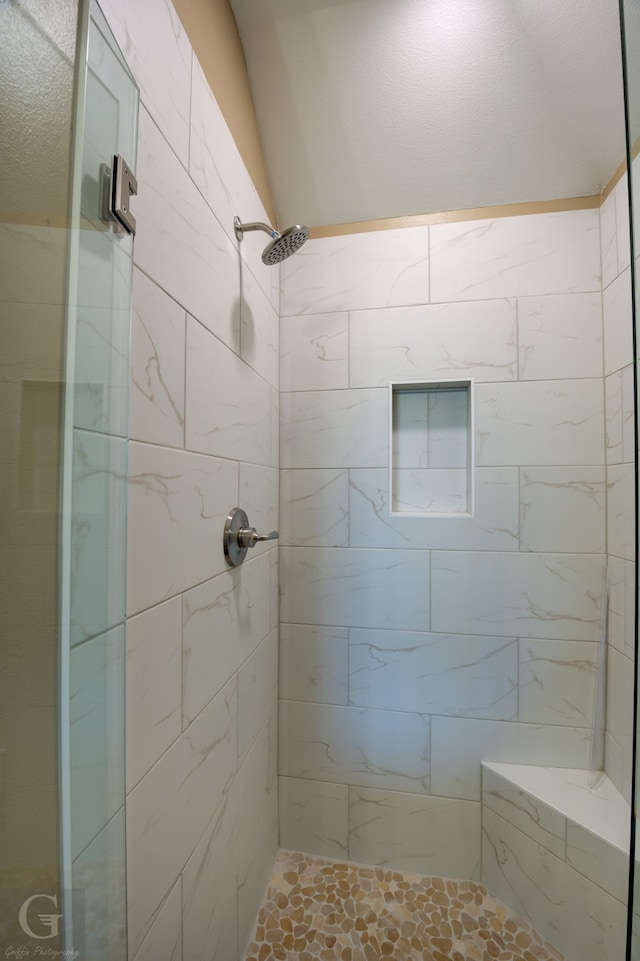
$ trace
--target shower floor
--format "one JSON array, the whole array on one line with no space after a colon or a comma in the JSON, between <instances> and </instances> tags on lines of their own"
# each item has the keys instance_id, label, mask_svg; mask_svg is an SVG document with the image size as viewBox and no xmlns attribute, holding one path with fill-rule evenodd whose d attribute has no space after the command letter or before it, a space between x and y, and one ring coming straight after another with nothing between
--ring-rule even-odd
<instances>
[{"instance_id":1,"label":"shower floor","mask_svg":"<svg viewBox=\"0 0 640 961\"><path fill-rule=\"evenodd\" d=\"M379 961L386 958L396 961L564 961L563 956L544 940L526 923L489 894L483 885L469 881L452 881L437 877L426 877L381 867L372 867L282 850L278 855L259 915L255 932L246 954L246 961Z\"/></svg>"}]
</instances>

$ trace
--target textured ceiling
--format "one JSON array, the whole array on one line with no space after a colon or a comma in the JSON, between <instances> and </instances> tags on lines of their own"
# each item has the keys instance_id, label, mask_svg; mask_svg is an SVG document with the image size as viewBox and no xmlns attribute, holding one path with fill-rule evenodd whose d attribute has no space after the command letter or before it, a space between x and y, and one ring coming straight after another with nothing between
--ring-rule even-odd
<instances>
[{"instance_id":1,"label":"textured ceiling","mask_svg":"<svg viewBox=\"0 0 640 961\"><path fill-rule=\"evenodd\" d=\"M624 157L623 109L617 0L230 0L241 34L279 225L301 222L314 226L490 205L598 194Z\"/></svg>"}]
</instances>

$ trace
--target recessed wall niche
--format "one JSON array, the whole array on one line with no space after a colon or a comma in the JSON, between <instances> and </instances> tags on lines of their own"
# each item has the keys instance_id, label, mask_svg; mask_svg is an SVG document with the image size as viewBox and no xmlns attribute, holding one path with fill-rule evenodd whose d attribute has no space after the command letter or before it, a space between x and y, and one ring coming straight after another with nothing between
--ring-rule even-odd
<instances>
[{"instance_id":1,"label":"recessed wall niche","mask_svg":"<svg viewBox=\"0 0 640 961\"><path fill-rule=\"evenodd\" d=\"M426 382L390 382L390 511L390 515L472 516L474 508L474 463L473 380L439 380Z\"/></svg>"}]
</instances>

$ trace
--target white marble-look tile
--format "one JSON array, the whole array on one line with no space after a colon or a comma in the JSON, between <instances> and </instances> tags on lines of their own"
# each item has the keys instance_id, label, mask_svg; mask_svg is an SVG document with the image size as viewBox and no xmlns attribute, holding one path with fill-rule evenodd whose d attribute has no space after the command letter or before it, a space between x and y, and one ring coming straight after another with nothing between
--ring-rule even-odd
<instances>
[{"instance_id":1,"label":"white marble-look tile","mask_svg":"<svg viewBox=\"0 0 640 961\"><path fill-rule=\"evenodd\" d=\"M530 838L563 860L565 855L566 818L557 810L500 776L488 766L482 765L482 805L499 815Z\"/></svg>"},{"instance_id":2,"label":"white marble-look tile","mask_svg":"<svg viewBox=\"0 0 640 961\"><path fill-rule=\"evenodd\" d=\"M432 771L431 794L479 801L481 792L481 761L517 762L529 765L546 765L587 767L590 747L590 730L542 724L538 725L497 721L435 716L432 720Z\"/></svg>"},{"instance_id":3,"label":"white marble-look tile","mask_svg":"<svg viewBox=\"0 0 640 961\"><path fill-rule=\"evenodd\" d=\"M363 710L359 708L282 700L280 704L280 773L287 776L425 794L429 792L430 770L430 734L431 720L427 715L390 711Z\"/></svg>"},{"instance_id":4,"label":"white marble-look tile","mask_svg":"<svg viewBox=\"0 0 640 961\"><path fill-rule=\"evenodd\" d=\"M279 391L271 388L271 402L270 406L271 414L271 465L280 468L280 415L281 395Z\"/></svg>"},{"instance_id":5,"label":"white marble-look tile","mask_svg":"<svg viewBox=\"0 0 640 961\"><path fill-rule=\"evenodd\" d=\"M239 353L240 321L240 267L238 253L199 191L145 110L140 111L136 207L137 229L134 258L136 264L182 306L235 351Z\"/></svg>"},{"instance_id":6,"label":"white marble-look tile","mask_svg":"<svg viewBox=\"0 0 640 961\"><path fill-rule=\"evenodd\" d=\"M270 793L276 786L278 775L278 747L279 729L278 731L279 712L277 703L269 717L267 726L268 730L267 764L268 774L267 793Z\"/></svg>"},{"instance_id":7,"label":"white marble-look tile","mask_svg":"<svg viewBox=\"0 0 640 961\"><path fill-rule=\"evenodd\" d=\"M278 631L274 630L267 636L241 666L238 672L238 756L240 760L244 758L277 702L278 694Z\"/></svg>"},{"instance_id":8,"label":"white marble-look tile","mask_svg":"<svg viewBox=\"0 0 640 961\"><path fill-rule=\"evenodd\" d=\"M280 476L280 494L281 544L299 546L320 546L343 547L349 545L349 472L345 470L282 470Z\"/></svg>"},{"instance_id":9,"label":"white marble-look tile","mask_svg":"<svg viewBox=\"0 0 640 961\"><path fill-rule=\"evenodd\" d=\"M280 549L281 579L281 619L288 623L340 625L350 627L378 627L402 630L424 630L428 627L429 611L429 551L380 551L330 548L285 548Z\"/></svg>"},{"instance_id":10,"label":"white marble-look tile","mask_svg":"<svg viewBox=\"0 0 640 961\"><path fill-rule=\"evenodd\" d=\"M613 281L603 292L604 346L605 374L607 375L628 365L632 362L633 355L632 338L632 312L630 267Z\"/></svg>"},{"instance_id":11,"label":"white marble-look tile","mask_svg":"<svg viewBox=\"0 0 640 961\"><path fill-rule=\"evenodd\" d=\"M222 834L228 838L236 875L242 874L250 864L252 855L252 828L259 821L263 810L269 801L276 779L271 769L271 724L266 722L239 768L229 792L229 798L227 823L222 825Z\"/></svg>"},{"instance_id":12,"label":"white marble-look tile","mask_svg":"<svg viewBox=\"0 0 640 961\"><path fill-rule=\"evenodd\" d=\"M607 497L608 549L609 553L630 561L634 560L635 549L634 536L635 521L634 516L634 464L621 464L619 465L610 465L607 470Z\"/></svg>"},{"instance_id":13,"label":"white marble-look tile","mask_svg":"<svg viewBox=\"0 0 640 961\"><path fill-rule=\"evenodd\" d=\"M429 466L429 458L431 437L430 432L430 405L432 393L429 389L421 390L408 389L404 390L399 387L393 390L391 398L392 434L392 463L395 468L425 468ZM466 429L467 419L462 420L462 405L457 403L458 397L456 393L451 397L453 410L453 423L459 428ZM463 466L457 464L449 466Z\"/></svg>"},{"instance_id":14,"label":"white marble-look tile","mask_svg":"<svg viewBox=\"0 0 640 961\"><path fill-rule=\"evenodd\" d=\"M623 421L622 406L623 402L622 371L616 371L605 377L605 393L606 461L607 465L620 463L624 460L623 451Z\"/></svg>"},{"instance_id":15,"label":"white marble-look tile","mask_svg":"<svg viewBox=\"0 0 640 961\"><path fill-rule=\"evenodd\" d=\"M624 758L622 749L618 743L605 730L605 760L604 767L606 775L611 781L619 792L623 793L624 771ZM626 800L631 803L630 796L626 796Z\"/></svg>"},{"instance_id":16,"label":"white marble-look tile","mask_svg":"<svg viewBox=\"0 0 640 961\"><path fill-rule=\"evenodd\" d=\"M539 932L572 961L621 961L624 957L626 908L596 885L491 811L485 810L483 818L483 864L482 879L492 892L530 922Z\"/></svg>"},{"instance_id":17,"label":"white marble-look tile","mask_svg":"<svg viewBox=\"0 0 640 961\"><path fill-rule=\"evenodd\" d=\"M519 707L519 720L532 723L547 723L590 728L593 722L593 712L597 666L597 646L596 642L520 640Z\"/></svg>"},{"instance_id":18,"label":"white marble-look tile","mask_svg":"<svg viewBox=\"0 0 640 961\"><path fill-rule=\"evenodd\" d=\"M131 347L131 376L130 435L133 439L168 446L182 447L184 443L185 330L185 311L136 268L134 272Z\"/></svg>"},{"instance_id":19,"label":"white marble-look tile","mask_svg":"<svg viewBox=\"0 0 640 961\"><path fill-rule=\"evenodd\" d=\"M127 916L126 893L125 822L123 805L72 863L72 904L80 909L73 913L74 943L78 948L81 944L84 956L91 959L125 958L127 954L126 921ZM34 952L34 957L51 957L44 945L36 945L41 951L40 956ZM108 947L105 943L105 932L108 932Z\"/></svg>"},{"instance_id":20,"label":"white marble-look tile","mask_svg":"<svg viewBox=\"0 0 640 961\"><path fill-rule=\"evenodd\" d=\"M430 227L431 281L431 302L444 302L502 297L593 291L600 290L599 214L596 209L521 216L461 223L442 224Z\"/></svg>"},{"instance_id":21,"label":"white marble-look tile","mask_svg":"<svg viewBox=\"0 0 640 961\"><path fill-rule=\"evenodd\" d=\"M214 961L235 961L244 958L244 950L240 953L239 940L238 895L236 885L227 883L214 901L211 897L211 892L205 891L201 897L203 911L207 915L197 919L200 924L197 934L207 936L203 945L197 937L191 938L190 926L191 922L191 905L185 902L185 911L189 914L183 914L183 958L193 961L206 957ZM204 927L208 919L209 924Z\"/></svg>"},{"instance_id":22,"label":"white marble-look tile","mask_svg":"<svg viewBox=\"0 0 640 961\"><path fill-rule=\"evenodd\" d=\"M432 552L432 629L440 633L487 634L512 637L517 636L558 639L595 641L598 637L600 589L603 558L599 555L445 552Z\"/></svg>"},{"instance_id":23,"label":"white marble-look tile","mask_svg":"<svg viewBox=\"0 0 640 961\"><path fill-rule=\"evenodd\" d=\"M621 274L630 264L630 227L628 181L628 176L626 172L614 189L613 194L615 199L616 215L617 247L617 272Z\"/></svg>"},{"instance_id":24,"label":"white marble-look tile","mask_svg":"<svg viewBox=\"0 0 640 961\"><path fill-rule=\"evenodd\" d=\"M239 866L237 872L237 890L239 949L239 958L244 958L251 937L253 933L256 917L262 903L272 872L279 845L278 792L275 786L268 795L254 823L248 822L249 830L247 830L250 854Z\"/></svg>"},{"instance_id":25,"label":"white marble-look tile","mask_svg":"<svg viewBox=\"0 0 640 961\"><path fill-rule=\"evenodd\" d=\"M268 556L247 560L241 567L229 570L183 594L183 629L182 700L183 721L185 725L194 719L212 697L227 681L245 659L249 657L270 631L270 562Z\"/></svg>"},{"instance_id":26,"label":"white marble-look tile","mask_svg":"<svg viewBox=\"0 0 640 961\"><path fill-rule=\"evenodd\" d=\"M520 474L520 550L539 552L602 553L605 549L605 504L606 492L604 467L541 467L537 468L522 468Z\"/></svg>"},{"instance_id":27,"label":"white marble-look tile","mask_svg":"<svg viewBox=\"0 0 640 961\"><path fill-rule=\"evenodd\" d=\"M269 237L261 232L247 233L239 246L234 231L234 217L238 216L242 222L267 221L268 217L227 124L198 61L194 55L193 68L191 114L191 137L189 170L192 178L213 211L233 246L238 251L267 296L275 310L279 311L279 269L262 264L261 255Z\"/></svg>"},{"instance_id":28,"label":"white marble-look tile","mask_svg":"<svg viewBox=\"0 0 640 961\"><path fill-rule=\"evenodd\" d=\"M503 779L553 808L574 823L599 836L605 842L621 849L628 849L630 812L627 803L608 778L601 778L591 787L589 770L581 768L551 767L517 763L497 763L483 762L483 770L491 769Z\"/></svg>"},{"instance_id":29,"label":"white marble-look tile","mask_svg":"<svg viewBox=\"0 0 640 961\"><path fill-rule=\"evenodd\" d=\"M229 507L236 502L238 494L238 465L211 457L131 442L129 470L128 555L128 614L134 614L212 577L226 569L221 534Z\"/></svg>"},{"instance_id":30,"label":"white marble-look tile","mask_svg":"<svg viewBox=\"0 0 640 961\"><path fill-rule=\"evenodd\" d=\"M470 398L469 390L466 386L447 389L403 389L399 386L394 388L391 400L392 408L393 466L400 469L417 468L468 468L469 448L468 434Z\"/></svg>"},{"instance_id":31,"label":"white marble-look tile","mask_svg":"<svg viewBox=\"0 0 640 961\"><path fill-rule=\"evenodd\" d=\"M277 451L272 451L271 416L271 388L261 377L192 317L187 317L186 387L186 419L185 442L188 449L267 466L275 466Z\"/></svg>"},{"instance_id":32,"label":"white marble-look tile","mask_svg":"<svg viewBox=\"0 0 640 961\"><path fill-rule=\"evenodd\" d=\"M347 785L281 776L279 780L280 842L283 848L332 858L345 859L349 856L348 839L348 795L349 789Z\"/></svg>"},{"instance_id":33,"label":"white marble-look tile","mask_svg":"<svg viewBox=\"0 0 640 961\"><path fill-rule=\"evenodd\" d=\"M602 272L602 288L606 288L618 275L618 252L617 245L618 241L617 230L616 205L615 190L606 199L600 208L600 237Z\"/></svg>"},{"instance_id":34,"label":"white marble-look tile","mask_svg":"<svg viewBox=\"0 0 640 961\"><path fill-rule=\"evenodd\" d=\"M166 898L153 924L132 961L182 961L182 919L181 896L181 881L179 880Z\"/></svg>"},{"instance_id":35,"label":"white marble-look tile","mask_svg":"<svg viewBox=\"0 0 640 961\"><path fill-rule=\"evenodd\" d=\"M73 434L72 496L71 513L71 592L70 615L71 644L75 644L104 631L122 621L124 616L127 507L127 442L125 438L76 429Z\"/></svg>"},{"instance_id":36,"label":"white marble-look tile","mask_svg":"<svg viewBox=\"0 0 640 961\"><path fill-rule=\"evenodd\" d=\"M480 880L480 837L481 805L476 802L437 798L405 793L349 787L349 857L356 861L409 871L424 875L473 880Z\"/></svg>"},{"instance_id":37,"label":"white marble-look tile","mask_svg":"<svg viewBox=\"0 0 640 961\"><path fill-rule=\"evenodd\" d=\"M128 320L130 311L132 263L133 255L133 238L126 235L120 236L117 243L111 231L92 230L82 230L79 244L77 301L80 308L99 308L109 310L124 310ZM96 168L103 158L101 153L95 157ZM89 175L95 177L94 170L90 170ZM108 154L110 147L110 141L109 146L105 148Z\"/></svg>"},{"instance_id":38,"label":"white marble-look tile","mask_svg":"<svg viewBox=\"0 0 640 961\"><path fill-rule=\"evenodd\" d=\"M280 455L282 468L323 468L378 467L386 466L388 462L389 432L388 421L388 389L371 389L313 391L286 393L281 396L281 438Z\"/></svg>"},{"instance_id":39,"label":"white marble-look tile","mask_svg":"<svg viewBox=\"0 0 640 961\"><path fill-rule=\"evenodd\" d=\"M428 467L433 468L462 468L469 472L470 468L469 457L470 440L469 433L470 409L473 403L473 396L470 386L458 388L433 391L429 397L429 436Z\"/></svg>"},{"instance_id":40,"label":"white marble-look tile","mask_svg":"<svg viewBox=\"0 0 640 961\"><path fill-rule=\"evenodd\" d=\"M349 646L347 628L319 627L296 624L282 624L280 628L280 696L285 699L304 701L313 701L328 704L348 704Z\"/></svg>"},{"instance_id":41,"label":"white marble-look tile","mask_svg":"<svg viewBox=\"0 0 640 961\"><path fill-rule=\"evenodd\" d=\"M352 547L393 548L422 548L426 545L434 549L481 550L517 550L519 528L518 511L518 468L477 468L476 475L475 506L473 517L412 517L390 516L388 471L384 469L350 470L350 542Z\"/></svg>"},{"instance_id":42,"label":"white marble-look tile","mask_svg":"<svg viewBox=\"0 0 640 961\"><path fill-rule=\"evenodd\" d=\"M579 826L569 822L567 826L566 855L566 862L625 905L627 904L628 892L629 858L628 853L608 843L592 833Z\"/></svg>"},{"instance_id":43,"label":"white marble-look tile","mask_svg":"<svg viewBox=\"0 0 640 961\"><path fill-rule=\"evenodd\" d=\"M72 648L70 654L70 747L71 845L72 857L76 858L122 806L125 795L124 768L125 741L124 718L125 684L125 628L121 626Z\"/></svg>"},{"instance_id":44,"label":"white marble-look tile","mask_svg":"<svg viewBox=\"0 0 640 961\"><path fill-rule=\"evenodd\" d=\"M237 899L233 859L233 852L237 829L230 798L227 794L219 806L186 864L182 874L182 939L183 961L197 961L205 957L219 961L237 961L238 956L237 909Z\"/></svg>"},{"instance_id":45,"label":"white marble-look tile","mask_svg":"<svg viewBox=\"0 0 640 961\"><path fill-rule=\"evenodd\" d=\"M516 639L444 635L424 633L351 629L349 633L349 703L361 707L505 720L516 720L518 707L518 644Z\"/></svg>"},{"instance_id":46,"label":"white marble-look tile","mask_svg":"<svg viewBox=\"0 0 640 961\"><path fill-rule=\"evenodd\" d=\"M622 795L628 804L632 804L632 800L634 796L635 785L634 776L634 757L633 753L623 753L622 787L619 789Z\"/></svg>"},{"instance_id":47,"label":"white marble-look tile","mask_svg":"<svg viewBox=\"0 0 640 961\"><path fill-rule=\"evenodd\" d=\"M78 307L75 332L74 406L73 419L74 427L127 437L130 370L129 363L129 350L131 319L129 305L126 309Z\"/></svg>"},{"instance_id":48,"label":"white marble-look tile","mask_svg":"<svg viewBox=\"0 0 640 961\"><path fill-rule=\"evenodd\" d=\"M266 380L277 390L279 385L279 316L270 301L249 270L243 267L241 278L242 297L240 310L241 314L241 347L240 354L243 360Z\"/></svg>"},{"instance_id":49,"label":"white marble-look tile","mask_svg":"<svg viewBox=\"0 0 640 961\"><path fill-rule=\"evenodd\" d=\"M269 570L270 592L270 628L278 626L280 618L279 607L280 580L279 577L280 570L279 563L279 550L269 551Z\"/></svg>"},{"instance_id":50,"label":"white marble-look tile","mask_svg":"<svg viewBox=\"0 0 640 961\"><path fill-rule=\"evenodd\" d=\"M127 771L127 791L131 790L180 734L182 730L181 698L182 650L182 601L177 597L127 620L127 657L126 712L127 749L126 753Z\"/></svg>"},{"instance_id":51,"label":"white marble-look tile","mask_svg":"<svg viewBox=\"0 0 640 961\"><path fill-rule=\"evenodd\" d=\"M518 304L519 377L523 380L539 380L602 377L602 299L599 291L594 293L569 294L519 299Z\"/></svg>"},{"instance_id":52,"label":"white marble-look tile","mask_svg":"<svg viewBox=\"0 0 640 961\"><path fill-rule=\"evenodd\" d=\"M444 514L470 514L472 510L467 470L462 469L412 469L408 470L392 470L392 505L394 513L423 514L433 515Z\"/></svg>"},{"instance_id":53,"label":"white marble-look tile","mask_svg":"<svg viewBox=\"0 0 640 961\"><path fill-rule=\"evenodd\" d=\"M637 156L632 159L631 177L632 191L634 199L633 203L635 208L637 204L637 186L639 182L640 174L640 162ZM640 251L640 225L634 209L633 226L633 230L634 248L635 252ZM636 252L636 259L638 255Z\"/></svg>"},{"instance_id":54,"label":"white marble-look tile","mask_svg":"<svg viewBox=\"0 0 640 961\"><path fill-rule=\"evenodd\" d=\"M219 693L130 793L127 804L127 845L130 952L135 953L201 836L215 810L228 790L236 769L236 683L233 679Z\"/></svg>"},{"instance_id":55,"label":"white marble-look tile","mask_svg":"<svg viewBox=\"0 0 640 961\"><path fill-rule=\"evenodd\" d=\"M475 392L476 413L477 463L482 466L531 465L597 465L603 462L604 411L601 380L586 379L582 380L546 381L476 385Z\"/></svg>"},{"instance_id":56,"label":"white marble-look tile","mask_svg":"<svg viewBox=\"0 0 640 961\"><path fill-rule=\"evenodd\" d=\"M411 227L311 240L295 257L283 262L282 269L281 312L284 316L319 312L353 310L424 303L429 301L428 227Z\"/></svg>"},{"instance_id":57,"label":"white marble-look tile","mask_svg":"<svg viewBox=\"0 0 640 961\"><path fill-rule=\"evenodd\" d=\"M633 685L634 665L633 661L610 646L607 653L607 733L621 746L624 756L631 757L633 749L632 741L633 735Z\"/></svg>"},{"instance_id":58,"label":"white marble-look tile","mask_svg":"<svg viewBox=\"0 0 640 961\"><path fill-rule=\"evenodd\" d=\"M349 332L348 315L345 311L304 316L282 317L280 323L281 350L280 355L280 381L282 391L330 389L343 389L349 387Z\"/></svg>"},{"instance_id":59,"label":"white marble-look tile","mask_svg":"<svg viewBox=\"0 0 640 961\"><path fill-rule=\"evenodd\" d=\"M468 377L480 381L513 380L517 377L516 306L514 299L402 307L351 312L349 324L350 387L386 386L390 380L425 380L441 378Z\"/></svg>"},{"instance_id":60,"label":"white marble-look tile","mask_svg":"<svg viewBox=\"0 0 640 961\"><path fill-rule=\"evenodd\" d=\"M630 658L634 657L634 615L636 585L635 584L635 566L633 562L624 560L613 555L607 557L609 585L609 602L608 641L616 649Z\"/></svg>"},{"instance_id":61,"label":"white marble-look tile","mask_svg":"<svg viewBox=\"0 0 640 961\"><path fill-rule=\"evenodd\" d=\"M266 467L252 464L240 463L239 504L247 513L251 527L255 527L259 534L266 534L279 529L279 472L276 467ZM278 540L259 542L251 551L252 558L268 551L277 552Z\"/></svg>"},{"instance_id":62,"label":"white marble-look tile","mask_svg":"<svg viewBox=\"0 0 640 961\"><path fill-rule=\"evenodd\" d=\"M623 458L625 462L630 463L634 461L635 439L635 402L634 369L633 364L629 364L621 370L622 386L622 436Z\"/></svg>"},{"instance_id":63,"label":"white marble-look tile","mask_svg":"<svg viewBox=\"0 0 640 961\"><path fill-rule=\"evenodd\" d=\"M191 85L191 45L173 5L167 0L143 0L134 4L121 0L103 0L102 8L122 52L140 88L141 99L182 162L186 166L188 158Z\"/></svg>"}]
</instances>

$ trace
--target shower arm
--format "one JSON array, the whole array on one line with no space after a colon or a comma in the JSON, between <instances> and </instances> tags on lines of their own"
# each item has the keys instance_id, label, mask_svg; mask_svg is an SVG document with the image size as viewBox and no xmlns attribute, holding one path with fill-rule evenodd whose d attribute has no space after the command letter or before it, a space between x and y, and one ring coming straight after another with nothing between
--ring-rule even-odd
<instances>
[{"instance_id":1,"label":"shower arm","mask_svg":"<svg viewBox=\"0 0 640 961\"><path fill-rule=\"evenodd\" d=\"M234 219L234 229L237 240L242 241L244 232L249 232L259 230L261 230L269 234L272 239L280 236L279 232L266 224L261 222L255 222L243 224L237 216Z\"/></svg>"}]
</instances>

